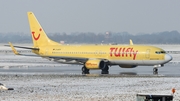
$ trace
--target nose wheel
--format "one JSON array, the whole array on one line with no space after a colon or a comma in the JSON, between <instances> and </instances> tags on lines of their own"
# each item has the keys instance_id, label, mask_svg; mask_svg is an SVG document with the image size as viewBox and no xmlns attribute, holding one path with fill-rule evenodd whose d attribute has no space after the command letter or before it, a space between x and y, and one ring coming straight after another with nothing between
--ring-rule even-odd
<instances>
[{"instance_id":1,"label":"nose wheel","mask_svg":"<svg viewBox=\"0 0 180 101\"><path fill-rule=\"evenodd\" d=\"M158 69L157 68L153 68L153 74L158 74Z\"/></svg>"}]
</instances>

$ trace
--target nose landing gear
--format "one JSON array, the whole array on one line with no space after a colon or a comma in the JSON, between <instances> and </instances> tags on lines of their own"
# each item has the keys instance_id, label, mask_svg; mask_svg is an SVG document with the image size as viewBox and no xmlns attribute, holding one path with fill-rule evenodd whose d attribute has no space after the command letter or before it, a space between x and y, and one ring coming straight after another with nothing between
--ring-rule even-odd
<instances>
[{"instance_id":1,"label":"nose landing gear","mask_svg":"<svg viewBox=\"0 0 180 101\"><path fill-rule=\"evenodd\" d=\"M157 65L154 65L153 72L153 74L158 74L158 69L159 67L163 67L164 65L165 64L161 64Z\"/></svg>"},{"instance_id":2,"label":"nose landing gear","mask_svg":"<svg viewBox=\"0 0 180 101\"><path fill-rule=\"evenodd\" d=\"M153 68L153 74L158 74L158 68Z\"/></svg>"}]
</instances>

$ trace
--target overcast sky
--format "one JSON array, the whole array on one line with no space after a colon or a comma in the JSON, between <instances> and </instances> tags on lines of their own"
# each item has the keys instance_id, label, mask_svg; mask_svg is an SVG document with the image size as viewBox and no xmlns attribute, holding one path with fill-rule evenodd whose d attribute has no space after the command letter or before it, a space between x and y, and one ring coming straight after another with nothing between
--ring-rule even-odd
<instances>
[{"instance_id":1,"label":"overcast sky","mask_svg":"<svg viewBox=\"0 0 180 101\"><path fill-rule=\"evenodd\" d=\"M64 32L68 33L75 32L87 32L102 33L107 31L116 32L122 32L126 31L132 34L142 33L149 33L176 30L180 32L180 0L0 0L0 32L6 32L4 33L13 32L17 32L30 33L29 26L27 18L27 12L30 11L34 12L34 13L44 29L47 33Z\"/></svg>"}]
</instances>

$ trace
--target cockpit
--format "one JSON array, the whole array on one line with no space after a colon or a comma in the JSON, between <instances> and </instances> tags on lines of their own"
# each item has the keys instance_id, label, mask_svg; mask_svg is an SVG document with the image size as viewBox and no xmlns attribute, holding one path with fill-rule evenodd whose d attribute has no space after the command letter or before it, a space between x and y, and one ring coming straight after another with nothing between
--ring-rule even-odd
<instances>
[{"instance_id":1,"label":"cockpit","mask_svg":"<svg viewBox=\"0 0 180 101\"><path fill-rule=\"evenodd\" d=\"M164 51L155 51L156 54L166 54L166 52Z\"/></svg>"}]
</instances>

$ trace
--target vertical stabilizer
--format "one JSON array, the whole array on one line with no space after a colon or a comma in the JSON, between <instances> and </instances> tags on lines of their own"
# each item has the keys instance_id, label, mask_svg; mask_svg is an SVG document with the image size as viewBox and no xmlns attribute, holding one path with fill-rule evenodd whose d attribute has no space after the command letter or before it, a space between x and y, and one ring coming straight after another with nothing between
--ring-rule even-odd
<instances>
[{"instance_id":1,"label":"vertical stabilizer","mask_svg":"<svg viewBox=\"0 0 180 101\"><path fill-rule=\"evenodd\" d=\"M53 41L48 38L45 32L41 26L33 13L34 12L28 12L27 15L28 13L28 18L30 27L31 35L32 33L32 38L34 46L35 47L43 46L48 45L59 45L59 43Z\"/></svg>"}]
</instances>

